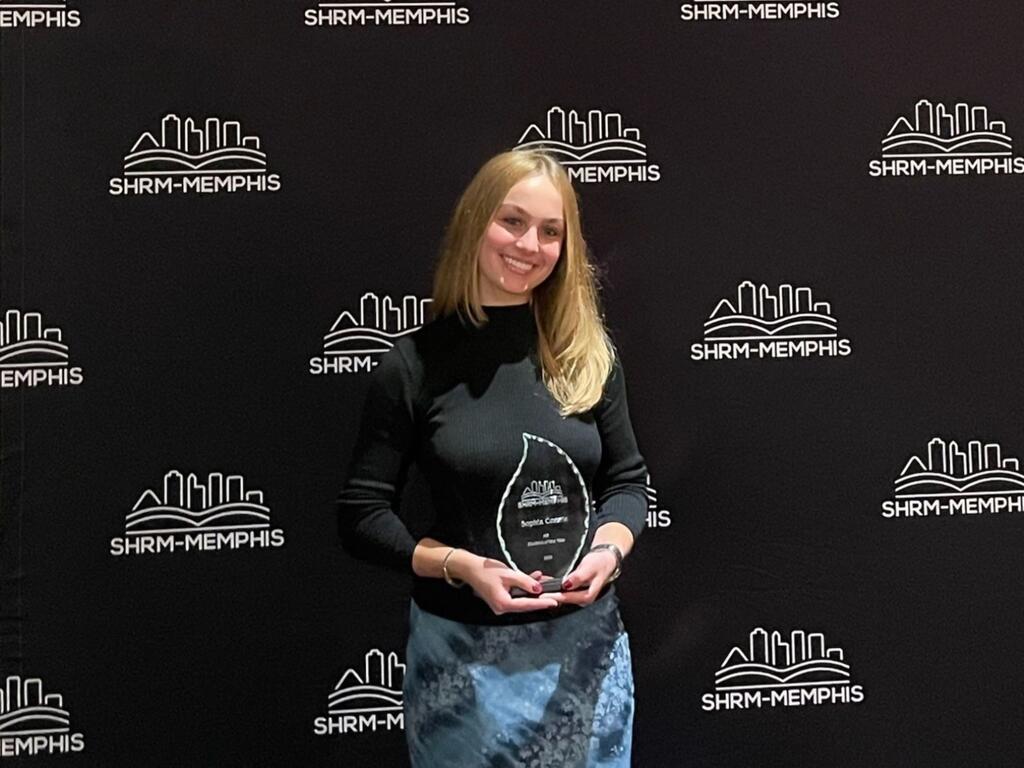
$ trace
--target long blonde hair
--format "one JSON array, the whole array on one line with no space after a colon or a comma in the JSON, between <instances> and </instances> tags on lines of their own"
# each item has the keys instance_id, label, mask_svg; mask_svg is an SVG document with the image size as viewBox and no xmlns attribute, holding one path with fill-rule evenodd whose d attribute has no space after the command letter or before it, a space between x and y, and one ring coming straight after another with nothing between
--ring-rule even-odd
<instances>
[{"instance_id":1,"label":"long blonde hair","mask_svg":"<svg viewBox=\"0 0 1024 768\"><path fill-rule=\"evenodd\" d=\"M562 415L586 412L599 403L615 357L599 308L596 277L586 252L576 195L566 171L550 156L538 151L514 150L494 156L477 173L459 199L445 235L434 277L432 310L439 317L457 313L479 327L488 320L480 302L478 254L487 228L511 187L524 178L544 174L561 194L565 229L560 257L548 278L533 289L531 302L538 331L538 351L545 385L559 404Z\"/></svg>"}]
</instances>

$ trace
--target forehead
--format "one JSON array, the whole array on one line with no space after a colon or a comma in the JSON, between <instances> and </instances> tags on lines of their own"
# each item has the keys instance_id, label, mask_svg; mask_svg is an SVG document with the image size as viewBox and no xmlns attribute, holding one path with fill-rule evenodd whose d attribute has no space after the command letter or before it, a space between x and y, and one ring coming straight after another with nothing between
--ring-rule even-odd
<instances>
[{"instance_id":1,"label":"forehead","mask_svg":"<svg viewBox=\"0 0 1024 768\"><path fill-rule=\"evenodd\" d=\"M542 175L536 175L522 179L510 188L504 199L502 204L518 206L533 217L545 219L561 219L563 215L563 201L561 195L550 179Z\"/></svg>"}]
</instances>

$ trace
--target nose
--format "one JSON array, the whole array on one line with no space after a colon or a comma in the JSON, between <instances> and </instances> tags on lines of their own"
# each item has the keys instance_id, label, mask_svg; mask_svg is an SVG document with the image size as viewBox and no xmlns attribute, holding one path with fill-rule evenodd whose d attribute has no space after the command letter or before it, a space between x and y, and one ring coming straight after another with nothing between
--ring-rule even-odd
<instances>
[{"instance_id":1,"label":"nose","mask_svg":"<svg viewBox=\"0 0 1024 768\"><path fill-rule=\"evenodd\" d=\"M525 251L536 252L539 250L539 240L536 226L529 228L516 243L517 247Z\"/></svg>"}]
</instances>

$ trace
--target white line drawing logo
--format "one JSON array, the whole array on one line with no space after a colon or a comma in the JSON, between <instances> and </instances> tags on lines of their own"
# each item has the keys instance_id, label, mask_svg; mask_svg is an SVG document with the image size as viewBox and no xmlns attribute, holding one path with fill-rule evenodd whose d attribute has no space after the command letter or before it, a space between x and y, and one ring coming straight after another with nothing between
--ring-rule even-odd
<instances>
[{"instance_id":1,"label":"white line drawing logo","mask_svg":"<svg viewBox=\"0 0 1024 768\"><path fill-rule=\"evenodd\" d=\"M60 327L44 325L40 312L23 312L17 309L8 309L3 315L0 324L0 387L9 388L21 386L54 385L76 385L82 382L82 368L70 367L69 348L63 341L63 335Z\"/></svg>"},{"instance_id":2,"label":"white line drawing logo","mask_svg":"<svg viewBox=\"0 0 1024 768\"><path fill-rule=\"evenodd\" d=\"M538 149L552 155L566 167L573 180L587 182L610 181L656 181L661 177L658 165L648 165L647 146L640 139L639 128L624 126L622 114L592 109L585 114L574 109L567 111L558 105L548 110L544 125L531 124L519 138L515 149Z\"/></svg>"},{"instance_id":3,"label":"white line drawing logo","mask_svg":"<svg viewBox=\"0 0 1024 768\"><path fill-rule=\"evenodd\" d=\"M0 756L8 756L80 752L84 747L84 735L71 732L70 714L64 706L62 694L44 693L43 682L40 678L26 678L7 676L0 691Z\"/></svg>"},{"instance_id":4,"label":"white line drawing logo","mask_svg":"<svg viewBox=\"0 0 1024 768\"><path fill-rule=\"evenodd\" d=\"M815 301L811 288L782 284L773 292L766 284L757 285L748 280L739 284L734 302L725 297L719 301L704 324L704 342L691 345L691 356L694 360L717 359L748 359L752 357L796 357L845 355L850 353L850 341L838 338L838 327L829 302Z\"/></svg>"},{"instance_id":5,"label":"white line drawing logo","mask_svg":"<svg viewBox=\"0 0 1024 768\"><path fill-rule=\"evenodd\" d=\"M1005 121L990 120L987 107L974 106L961 102L956 104L950 113L942 103L934 104L925 99L920 99L911 117L899 116L881 143L883 157L940 157L954 155L974 157L979 156L1004 156L1012 154L1012 139L1006 132Z\"/></svg>"},{"instance_id":6,"label":"white line drawing logo","mask_svg":"<svg viewBox=\"0 0 1024 768\"><path fill-rule=\"evenodd\" d=\"M826 647L823 633L807 633L802 630L793 630L788 643L777 630L769 634L762 628L757 628L750 633L747 651L734 646L715 675L715 689L720 691L811 686L826 684L847 685L850 680L850 666L844 662L842 649Z\"/></svg>"},{"instance_id":7,"label":"white line drawing logo","mask_svg":"<svg viewBox=\"0 0 1024 768\"><path fill-rule=\"evenodd\" d=\"M117 195L147 193L245 191L277 191L280 187L280 175L268 173L268 161L258 136L245 134L239 121L210 117L203 120L187 116L183 121L177 114L169 113L162 119L158 132L143 131L123 158L123 177L111 179L110 192Z\"/></svg>"},{"instance_id":8,"label":"white line drawing logo","mask_svg":"<svg viewBox=\"0 0 1024 768\"><path fill-rule=\"evenodd\" d=\"M746 648L732 647L715 675L715 692L703 695L703 709L710 710L773 706L798 706L809 703L859 703L863 696L861 686L851 686L851 674L842 649L828 646L823 633L809 633L804 630L793 630L788 637L777 631L768 632L759 627L750 632Z\"/></svg>"},{"instance_id":9,"label":"white line drawing logo","mask_svg":"<svg viewBox=\"0 0 1024 768\"><path fill-rule=\"evenodd\" d=\"M951 107L922 98L916 104L911 114L898 116L881 142L881 160L872 160L869 164L870 176L961 175L995 173L1024 173L1024 158L1013 157L1013 141L1008 133L1005 120L993 119L987 107L958 101Z\"/></svg>"},{"instance_id":10,"label":"white line drawing logo","mask_svg":"<svg viewBox=\"0 0 1024 768\"><path fill-rule=\"evenodd\" d=\"M378 357L392 348L398 339L415 331L425 323L426 309L432 299L406 295L397 301L388 296L380 296L372 291L362 295L357 316L348 310L343 310L323 338L323 356L310 359L310 373L317 374L367 371L376 366Z\"/></svg>"},{"instance_id":11,"label":"white line drawing logo","mask_svg":"<svg viewBox=\"0 0 1024 768\"><path fill-rule=\"evenodd\" d=\"M265 505L262 491L246 489L243 476L211 472L203 482L195 473L184 474L173 468L165 474L161 492L146 489L126 517L124 538L112 540L111 551L114 555L183 550L281 546L283 542L283 531L271 528L270 509Z\"/></svg>"},{"instance_id":12,"label":"white line drawing logo","mask_svg":"<svg viewBox=\"0 0 1024 768\"><path fill-rule=\"evenodd\" d=\"M838 18L840 14L840 2L828 1L791 2L787 0L695 0L680 5L680 18L685 21L728 20L774 21L781 20L829 20Z\"/></svg>"},{"instance_id":13,"label":"white line drawing logo","mask_svg":"<svg viewBox=\"0 0 1024 768\"><path fill-rule=\"evenodd\" d=\"M0 28L25 27L41 27L72 28L80 26L81 22L80 12L76 9L68 9L68 3L57 0L16 0L12 2L0 0Z\"/></svg>"},{"instance_id":14,"label":"white line drawing logo","mask_svg":"<svg viewBox=\"0 0 1024 768\"><path fill-rule=\"evenodd\" d=\"M568 499L563 493L561 486L552 480L539 481L535 480L531 482L529 486L525 488L517 505L519 509L532 507L547 506L567 503Z\"/></svg>"},{"instance_id":15,"label":"white line drawing logo","mask_svg":"<svg viewBox=\"0 0 1024 768\"><path fill-rule=\"evenodd\" d=\"M994 442L984 443L979 440L969 440L963 450L956 440L948 441L937 436L928 442L927 451L921 456L911 456L895 481L894 498L882 503L883 516L887 518L941 516L1024 511L1024 475L1020 471L1020 461L1015 457L1005 456L1000 445Z\"/></svg>"},{"instance_id":16,"label":"white line drawing logo","mask_svg":"<svg viewBox=\"0 0 1024 768\"><path fill-rule=\"evenodd\" d=\"M328 696L328 715L314 720L314 734L319 735L332 735L340 733L401 729L404 725L402 710L402 691L405 669L396 652L386 654L377 648L366 652L362 674L351 667L345 671Z\"/></svg>"},{"instance_id":17,"label":"white line drawing logo","mask_svg":"<svg viewBox=\"0 0 1024 768\"><path fill-rule=\"evenodd\" d=\"M470 22L470 10L454 0L381 0L375 1L353 0L332 2L318 2L316 8L305 9L303 23L307 26L406 26L410 25L429 26L464 25Z\"/></svg>"}]
</instances>

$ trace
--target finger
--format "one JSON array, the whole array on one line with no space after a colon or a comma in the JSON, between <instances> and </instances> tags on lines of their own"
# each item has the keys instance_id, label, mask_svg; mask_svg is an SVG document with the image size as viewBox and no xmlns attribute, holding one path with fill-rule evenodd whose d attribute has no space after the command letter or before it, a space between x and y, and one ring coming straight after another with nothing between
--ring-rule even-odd
<instances>
[{"instance_id":1,"label":"finger","mask_svg":"<svg viewBox=\"0 0 1024 768\"><path fill-rule=\"evenodd\" d=\"M541 587L538 581L530 575L514 571L510 571L509 575L503 578L503 582L506 587L517 586L525 591L529 593L538 594L541 592Z\"/></svg>"},{"instance_id":2,"label":"finger","mask_svg":"<svg viewBox=\"0 0 1024 768\"><path fill-rule=\"evenodd\" d=\"M562 582L564 591L572 590L581 585L591 582L596 577L596 568L591 565L585 564L581 564L580 566L565 577Z\"/></svg>"},{"instance_id":3,"label":"finger","mask_svg":"<svg viewBox=\"0 0 1024 768\"><path fill-rule=\"evenodd\" d=\"M539 581L546 578L543 573L539 570L535 570L529 574L530 578Z\"/></svg>"},{"instance_id":4,"label":"finger","mask_svg":"<svg viewBox=\"0 0 1024 768\"><path fill-rule=\"evenodd\" d=\"M593 599L590 595L589 590L580 590L578 591L557 593L553 595L561 605L576 605L580 606L589 604Z\"/></svg>"}]
</instances>

